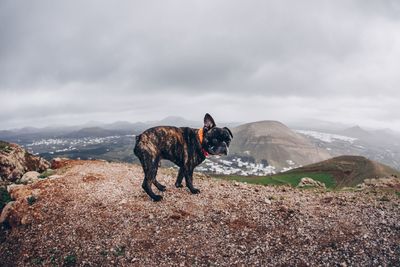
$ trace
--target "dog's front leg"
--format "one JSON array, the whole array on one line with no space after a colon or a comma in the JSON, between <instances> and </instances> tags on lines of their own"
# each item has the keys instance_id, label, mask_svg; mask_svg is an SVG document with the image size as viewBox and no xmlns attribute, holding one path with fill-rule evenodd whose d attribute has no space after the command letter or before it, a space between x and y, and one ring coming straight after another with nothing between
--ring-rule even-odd
<instances>
[{"instance_id":1,"label":"dog's front leg","mask_svg":"<svg viewBox=\"0 0 400 267\"><path fill-rule=\"evenodd\" d=\"M185 174L184 169L183 167L180 167L178 175L176 181L175 186L178 188L184 187L182 185L182 181Z\"/></svg>"},{"instance_id":2,"label":"dog's front leg","mask_svg":"<svg viewBox=\"0 0 400 267\"><path fill-rule=\"evenodd\" d=\"M193 183L193 169L186 171L185 176L186 186L188 187L192 194L196 194L200 193L200 190L196 188L194 188Z\"/></svg>"}]
</instances>

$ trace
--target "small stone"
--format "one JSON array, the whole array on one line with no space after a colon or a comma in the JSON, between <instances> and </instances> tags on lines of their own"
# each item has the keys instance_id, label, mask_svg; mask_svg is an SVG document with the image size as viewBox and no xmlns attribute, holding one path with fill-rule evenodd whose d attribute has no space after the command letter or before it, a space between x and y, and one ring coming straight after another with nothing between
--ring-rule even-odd
<instances>
[{"instance_id":1,"label":"small stone","mask_svg":"<svg viewBox=\"0 0 400 267\"><path fill-rule=\"evenodd\" d=\"M58 179L62 177L62 175L52 175L47 178L51 179Z\"/></svg>"},{"instance_id":2,"label":"small stone","mask_svg":"<svg viewBox=\"0 0 400 267\"><path fill-rule=\"evenodd\" d=\"M324 183L320 182L308 177L303 177L302 179L301 177L300 183L296 186L301 187L311 187L326 188L326 185Z\"/></svg>"},{"instance_id":3,"label":"small stone","mask_svg":"<svg viewBox=\"0 0 400 267\"><path fill-rule=\"evenodd\" d=\"M272 204L271 200L267 198L265 198L265 203L269 205Z\"/></svg>"}]
</instances>

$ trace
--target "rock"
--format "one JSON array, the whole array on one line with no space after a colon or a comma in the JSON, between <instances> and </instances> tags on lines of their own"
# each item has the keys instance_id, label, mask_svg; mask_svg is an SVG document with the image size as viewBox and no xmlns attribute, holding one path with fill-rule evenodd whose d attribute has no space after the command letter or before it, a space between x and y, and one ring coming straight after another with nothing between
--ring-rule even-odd
<instances>
[{"instance_id":1,"label":"rock","mask_svg":"<svg viewBox=\"0 0 400 267\"><path fill-rule=\"evenodd\" d=\"M365 179L363 183L357 185L357 188L365 189L366 188L389 188L400 189L400 179L394 176L390 176L392 177L387 177L371 179Z\"/></svg>"},{"instance_id":2,"label":"rock","mask_svg":"<svg viewBox=\"0 0 400 267\"><path fill-rule=\"evenodd\" d=\"M311 187L326 188L326 185L324 183L317 181L316 181L311 178L307 177L302 177L298 185L298 187Z\"/></svg>"},{"instance_id":3,"label":"rock","mask_svg":"<svg viewBox=\"0 0 400 267\"><path fill-rule=\"evenodd\" d=\"M7 220L10 215L13 208L13 204L16 202L12 201L10 203L9 201L3 209L0 216L0 224L4 223L6 220L7 222Z\"/></svg>"},{"instance_id":4,"label":"rock","mask_svg":"<svg viewBox=\"0 0 400 267\"><path fill-rule=\"evenodd\" d=\"M271 200L267 198L265 198L265 203L269 205L272 204Z\"/></svg>"},{"instance_id":5,"label":"rock","mask_svg":"<svg viewBox=\"0 0 400 267\"><path fill-rule=\"evenodd\" d=\"M41 175L37 172L35 171L31 171L26 173L25 173L19 181L21 183L26 184L35 182L39 180L38 176Z\"/></svg>"},{"instance_id":6,"label":"rock","mask_svg":"<svg viewBox=\"0 0 400 267\"><path fill-rule=\"evenodd\" d=\"M67 166L67 165L69 161L69 159L65 158L54 158L51 162L51 169L57 169Z\"/></svg>"},{"instance_id":7,"label":"rock","mask_svg":"<svg viewBox=\"0 0 400 267\"><path fill-rule=\"evenodd\" d=\"M20 188L24 186L25 185L19 184L11 184L7 186L7 189L8 193L9 193L14 190L18 188Z\"/></svg>"},{"instance_id":8,"label":"rock","mask_svg":"<svg viewBox=\"0 0 400 267\"><path fill-rule=\"evenodd\" d=\"M7 181L14 182L22 177L25 172L32 171L36 171L41 172L45 170L50 167L50 163L42 158L33 155L28 152L19 145L0 141L0 178L1 178Z\"/></svg>"},{"instance_id":9,"label":"rock","mask_svg":"<svg viewBox=\"0 0 400 267\"><path fill-rule=\"evenodd\" d=\"M24 199L31 195L32 195L33 190L30 189L29 186L21 185L19 186L14 186L10 188L9 189L9 193L12 199ZM37 191L36 189L35 191Z\"/></svg>"},{"instance_id":10,"label":"rock","mask_svg":"<svg viewBox=\"0 0 400 267\"><path fill-rule=\"evenodd\" d=\"M51 179L58 179L62 177L62 175L52 175L47 178Z\"/></svg>"}]
</instances>

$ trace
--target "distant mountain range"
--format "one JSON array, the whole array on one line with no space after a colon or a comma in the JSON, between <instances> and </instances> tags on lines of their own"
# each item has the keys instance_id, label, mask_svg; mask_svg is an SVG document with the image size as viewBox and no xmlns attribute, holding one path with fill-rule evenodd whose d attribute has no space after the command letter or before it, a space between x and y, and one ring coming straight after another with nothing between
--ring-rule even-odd
<instances>
[{"instance_id":1,"label":"distant mountain range","mask_svg":"<svg viewBox=\"0 0 400 267\"><path fill-rule=\"evenodd\" d=\"M196 121L186 120L185 118L176 116L169 116L161 120L157 121L137 122L119 121L111 123L105 123L93 121L81 125L69 126L59 126L38 128L34 127L27 127L9 130L0 130L0 139L28 139L35 136L46 137L73 137L75 136L80 137L103 137L107 132L111 134L138 134L148 128L163 125L170 125L180 127L186 126L187 127L199 128L203 125L202 121ZM232 122L228 123L222 123L223 126L232 127L239 125L239 123Z\"/></svg>"},{"instance_id":2,"label":"distant mountain range","mask_svg":"<svg viewBox=\"0 0 400 267\"><path fill-rule=\"evenodd\" d=\"M241 157L246 160L270 165L275 167L277 171L318 162L332 157L344 155L359 155L386 164L394 168L400 169L400 134L389 129L375 130L367 130L357 126L343 128L341 124L334 125L324 122L310 122L313 126L309 128L305 125L290 128L280 122L274 121L261 121L246 124L232 123L219 123L219 126L227 126L231 128L234 137L230 150L230 157ZM187 120L181 117L171 116L158 121L136 122L119 121L112 123L90 122L82 125L70 126L47 127L43 128L27 127L19 129L0 131L0 140L18 143L27 147L32 152L41 154L48 158L55 156L77 157L84 158L95 158L120 161L134 161L132 150L135 141L132 136L140 133L147 128L159 125L187 126L197 128L202 127L202 121L198 122Z\"/></svg>"}]
</instances>

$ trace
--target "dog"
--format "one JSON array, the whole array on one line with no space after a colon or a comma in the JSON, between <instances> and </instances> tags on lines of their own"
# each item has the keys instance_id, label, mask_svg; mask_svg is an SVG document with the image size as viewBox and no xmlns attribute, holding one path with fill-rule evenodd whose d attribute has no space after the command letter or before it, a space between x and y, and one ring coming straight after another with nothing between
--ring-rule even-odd
<instances>
[{"instance_id":1,"label":"dog","mask_svg":"<svg viewBox=\"0 0 400 267\"><path fill-rule=\"evenodd\" d=\"M197 129L186 127L160 126L148 129L136 137L136 143L134 149L134 153L140 160L144 173L144 180L141 186L144 190L154 201L158 201L162 200L162 196L154 193L152 189L152 183L161 192L165 191L166 187L158 182L156 177L161 158L171 161L179 167L178 175L175 184L177 188L183 187L182 181L185 176L185 182L191 193L196 195L201 191L193 186L193 172L196 166L202 163L208 155L227 155L230 143L233 138L232 132L227 127L221 128L216 127L214 120L207 112L204 118L204 127Z\"/></svg>"}]
</instances>

